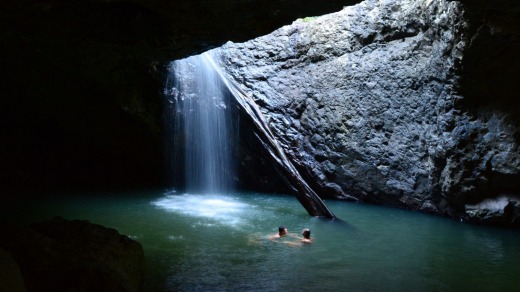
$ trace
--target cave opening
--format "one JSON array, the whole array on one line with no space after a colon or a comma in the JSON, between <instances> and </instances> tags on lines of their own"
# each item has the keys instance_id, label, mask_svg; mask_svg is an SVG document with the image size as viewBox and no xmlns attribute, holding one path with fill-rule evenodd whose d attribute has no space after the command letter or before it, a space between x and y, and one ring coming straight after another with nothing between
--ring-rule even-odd
<instances>
[{"instance_id":1,"label":"cave opening","mask_svg":"<svg viewBox=\"0 0 520 292\"><path fill-rule=\"evenodd\" d=\"M39 256L65 251L69 255L85 256L88 236L75 229L79 244L57 244L66 233L60 218L57 230L43 235L41 224L28 224L57 215L88 220L118 229L124 235L108 242L142 242L149 274L143 290L289 290L293 289L366 290L514 290L518 285L518 231L475 226L458 221L509 227L520 227L520 165L518 107L518 74L519 4L509 0L488 1L368 0L329 16L303 18L289 26L280 27L300 13L320 6L326 10L353 1L276 1L262 7L259 1L229 1L223 6L216 2L179 0L162 6L161 1L79 1L34 3L30 0L2 2L0 31L5 41L0 59L2 73L1 142L2 229L0 257L11 254L29 285L56 283L60 288L70 271L68 264ZM164 154L162 144L175 143L162 135L161 109L168 109L171 101L163 99L162 64L221 45L230 32L240 43L227 43L219 62L226 63L226 73L258 105L282 149L302 177L327 203L348 225L309 217L292 197L273 194L295 192L256 135L254 122L237 109L238 125L233 125L240 138L235 148L238 194L221 197L165 193L164 189L140 192L143 187L162 188L162 163L174 155ZM315 244L294 247L266 239L283 223L294 233L310 227ZM80 267L76 283L99 283L99 271L107 271L107 262L97 269L90 260L83 271ZM4 229L3 222L11 220L27 223L28 229ZM186 184L169 175L167 185L186 190ZM40 271L42 262L55 270ZM92 270L96 280L83 280ZM374 204L350 204L342 201L356 201ZM37 276L32 279L26 271L36 271ZM272 34L253 39L278 27ZM10 200L20 200L22 205L12 205ZM237 17L223 18L222 11ZM69 252L64 245L81 251Z\"/></svg>"}]
</instances>

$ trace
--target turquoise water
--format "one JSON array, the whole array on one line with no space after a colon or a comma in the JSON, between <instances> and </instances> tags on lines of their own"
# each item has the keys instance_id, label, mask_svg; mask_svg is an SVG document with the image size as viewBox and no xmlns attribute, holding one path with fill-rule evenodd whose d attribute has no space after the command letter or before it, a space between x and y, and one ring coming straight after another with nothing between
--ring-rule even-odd
<instances>
[{"instance_id":1,"label":"turquoise water","mask_svg":"<svg viewBox=\"0 0 520 292\"><path fill-rule=\"evenodd\" d=\"M454 220L396 209L336 201L326 201L327 206L343 221L332 221L310 217L294 197L263 194L193 195L184 194L178 195L149 192L129 195L94 194L61 199L47 199L41 202L32 200L14 208L18 220L34 221L60 215L68 219L83 219L117 229L142 243L147 260L147 280L144 291L390 291L518 291L520 284L520 232L469 225ZM311 228L314 243L294 246L267 240L268 236L276 233L278 225L287 225L289 232L300 233L303 228Z\"/></svg>"}]
</instances>

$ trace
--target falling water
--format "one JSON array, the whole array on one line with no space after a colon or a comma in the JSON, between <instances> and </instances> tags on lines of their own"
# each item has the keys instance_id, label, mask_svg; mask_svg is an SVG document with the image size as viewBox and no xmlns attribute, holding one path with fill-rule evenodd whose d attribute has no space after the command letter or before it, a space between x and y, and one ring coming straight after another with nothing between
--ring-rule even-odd
<instances>
[{"instance_id":1,"label":"falling water","mask_svg":"<svg viewBox=\"0 0 520 292\"><path fill-rule=\"evenodd\" d=\"M203 54L172 62L170 68L166 93L167 105L170 110L167 123L173 123L171 127L171 142L168 146L172 163L173 178L174 187L183 189L187 192L217 193L228 191L233 187L235 163L234 155L235 151L234 143L237 131L233 125L233 112L229 104L230 96L228 91L216 72L209 62L210 53Z\"/></svg>"}]
</instances>

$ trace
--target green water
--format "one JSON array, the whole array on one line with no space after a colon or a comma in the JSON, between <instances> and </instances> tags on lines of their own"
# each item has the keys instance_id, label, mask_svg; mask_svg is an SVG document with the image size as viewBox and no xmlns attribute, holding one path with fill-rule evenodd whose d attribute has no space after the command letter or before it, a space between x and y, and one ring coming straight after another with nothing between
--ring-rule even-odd
<instances>
[{"instance_id":1,"label":"green water","mask_svg":"<svg viewBox=\"0 0 520 292\"><path fill-rule=\"evenodd\" d=\"M125 196L105 194L88 195L62 199L49 199L39 202L32 200L12 209L19 220L33 221L60 215L68 219L83 219L117 229L142 243L147 260L147 280L144 291L391 291L520 291L520 232L516 231L473 226L448 219L407 211L367 205L333 201L325 203L343 222L331 221L309 217L294 197L260 194L201 195L165 195L157 191ZM311 228L314 243L301 246L294 246L268 241L267 236L277 233L277 226L286 225L290 232L300 233L302 228Z\"/></svg>"}]
</instances>

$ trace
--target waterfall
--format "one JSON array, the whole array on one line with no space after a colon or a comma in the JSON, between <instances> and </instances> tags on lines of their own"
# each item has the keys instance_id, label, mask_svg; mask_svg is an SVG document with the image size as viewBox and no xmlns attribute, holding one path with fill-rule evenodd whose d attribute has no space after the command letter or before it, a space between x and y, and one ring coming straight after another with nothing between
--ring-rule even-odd
<instances>
[{"instance_id":1,"label":"waterfall","mask_svg":"<svg viewBox=\"0 0 520 292\"><path fill-rule=\"evenodd\" d=\"M218 73L208 62L207 52L203 54L172 62L170 66L168 81L166 91L167 113L167 123L173 123L168 134L171 138L167 149L172 164L170 168L174 176L173 181L174 187L188 192L219 193L232 190L235 177L235 161L237 128L233 122L233 112L229 104L230 96Z\"/></svg>"}]
</instances>

